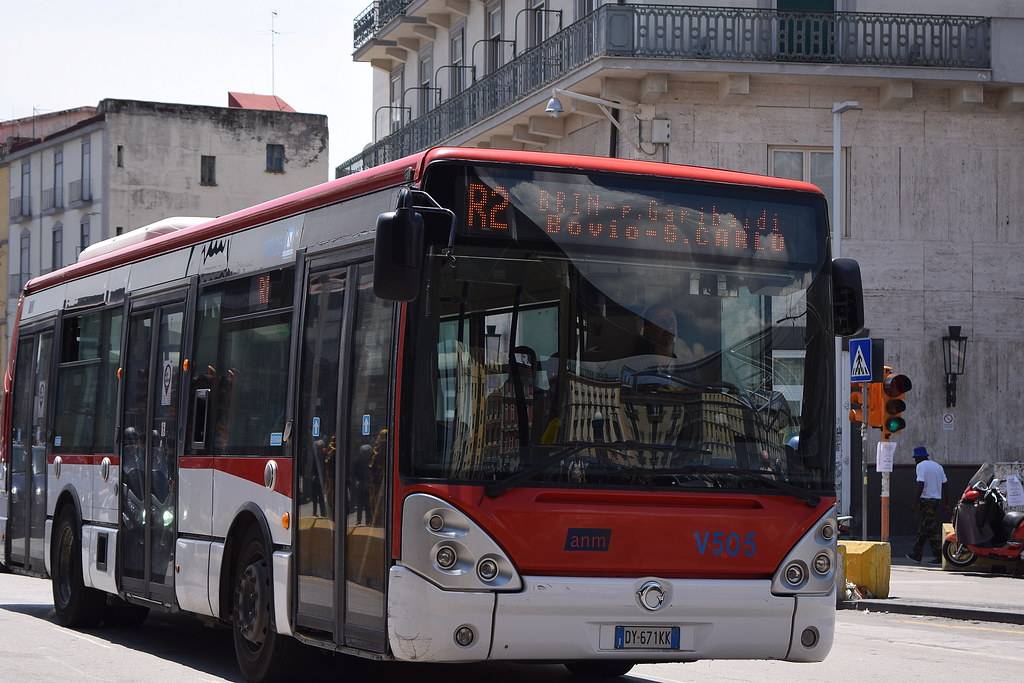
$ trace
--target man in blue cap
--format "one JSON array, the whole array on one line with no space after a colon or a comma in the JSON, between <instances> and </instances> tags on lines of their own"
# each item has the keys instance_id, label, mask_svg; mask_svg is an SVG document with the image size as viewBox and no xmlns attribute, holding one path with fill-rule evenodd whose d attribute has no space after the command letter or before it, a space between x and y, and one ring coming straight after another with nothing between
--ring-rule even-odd
<instances>
[{"instance_id":1,"label":"man in blue cap","mask_svg":"<svg viewBox=\"0 0 1024 683\"><path fill-rule=\"evenodd\" d=\"M916 465L918 524L918 536L912 552L906 556L918 564L922 561L922 552L926 542L930 545L935 557L930 563L941 564L940 524L941 508L945 495L945 486L947 479L943 467L938 463L931 460L925 446L914 447L913 455Z\"/></svg>"}]
</instances>

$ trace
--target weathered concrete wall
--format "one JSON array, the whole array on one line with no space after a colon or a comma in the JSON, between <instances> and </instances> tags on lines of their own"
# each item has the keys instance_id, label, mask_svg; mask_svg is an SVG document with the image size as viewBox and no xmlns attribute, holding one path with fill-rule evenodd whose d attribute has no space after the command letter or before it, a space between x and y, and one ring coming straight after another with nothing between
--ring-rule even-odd
<instances>
[{"instance_id":1,"label":"weathered concrete wall","mask_svg":"<svg viewBox=\"0 0 1024 683\"><path fill-rule=\"evenodd\" d=\"M119 225L127 230L173 215L220 215L323 182L327 179L327 139L326 118L318 115L180 105L155 105L141 102L115 106L106 101L100 104L107 114L107 148L111 235ZM266 145L271 143L285 146L284 174L266 171ZM203 154L216 157L216 186L200 185L200 165ZM116 167L116 145L123 145L124 168Z\"/></svg>"}]
</instances>

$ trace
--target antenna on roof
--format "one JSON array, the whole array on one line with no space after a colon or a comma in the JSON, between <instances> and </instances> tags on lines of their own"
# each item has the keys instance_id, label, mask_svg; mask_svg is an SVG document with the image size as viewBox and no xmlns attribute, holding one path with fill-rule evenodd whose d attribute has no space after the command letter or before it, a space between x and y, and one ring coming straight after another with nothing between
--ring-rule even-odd
<instances>
[{"instance_id":1,"label":"antenna on roof","mask_svg":"<svg viewBox=\"0 0 1024 683\"><path fill-rule=\"evenodd\" d=\"M275 72L275 48L276 36L278 33L275 29L275 21L278 14L277 10L272 10L271 13L271 56L272 78L272 84L271 91L272 95L276 95Z\"/></svg>"}]
</instances>

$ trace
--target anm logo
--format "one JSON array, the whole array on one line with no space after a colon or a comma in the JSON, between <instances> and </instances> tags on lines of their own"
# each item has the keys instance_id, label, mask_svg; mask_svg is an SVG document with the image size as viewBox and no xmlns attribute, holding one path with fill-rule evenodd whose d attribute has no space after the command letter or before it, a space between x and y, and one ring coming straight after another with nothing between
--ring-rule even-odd
<instances>
[{"instance_id":1,"label":"anm logo","mask_svg":"<svg viewBox=\"0 0 1024 683\"><path fill-rule=\"evenodd\" d=\"M564 549L566 551L592 551L605 552L610 549L611 529L603 528L568 528Z\"/></svg>"}]
</instances>

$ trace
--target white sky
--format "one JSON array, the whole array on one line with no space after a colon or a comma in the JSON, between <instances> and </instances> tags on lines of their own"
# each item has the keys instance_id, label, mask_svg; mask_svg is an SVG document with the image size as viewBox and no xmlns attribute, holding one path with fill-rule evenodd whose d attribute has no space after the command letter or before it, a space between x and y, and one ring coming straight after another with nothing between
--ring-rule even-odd
<instances>
[{"instance_id":1,"label":"white sky","mask_svg":"<svg viewBox=\"0 0 1024 683\"><path fill-rule=\"evenodd\" d=\"M271 93L271 10L276 8L276 93L299 112L327 114L330 131L330 178L336 165L360 151L371 138L371 66L352 62L352 20L371 0L92 0L33 0L3 3L2 17L3 35L0 70L0 120L30 116L34 108L50 111L95 104L108 97L220 106L227 106L227 91Z\"/></svg>"}]
</instances>

